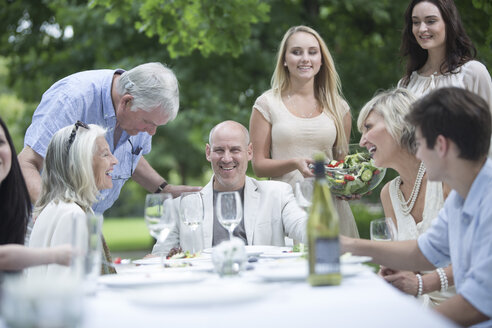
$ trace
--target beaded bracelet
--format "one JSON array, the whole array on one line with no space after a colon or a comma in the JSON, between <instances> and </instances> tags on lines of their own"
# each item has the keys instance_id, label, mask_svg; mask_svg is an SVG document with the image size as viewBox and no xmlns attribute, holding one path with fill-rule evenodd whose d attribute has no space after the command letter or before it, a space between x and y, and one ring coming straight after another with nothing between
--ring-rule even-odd
<instances>
[{"instance_id":1,"label":"beaded bracelet","mask_svg":"<svg viewBox=\"0 0 492 328\"><path fill-rule=\"evenodd\" d=\"M442 268L439 268L435 270L438 274L440 279L441 288L441 292L443 292L447 291L448 287L449 287L448 282L447 276L445 272Z\"/></svg>"},{"instance_id":2,"label":"beaded bracelet","mask_svg":"<svg viewBox=\"0 0 492 328\"><path fill-rule=\"evenodd\" d=\"M416 276L418 280L418 289L416 297L422 296L423 288L423 283L422 276L420 274L416 274Z\"/></svg>"}]
</instances>

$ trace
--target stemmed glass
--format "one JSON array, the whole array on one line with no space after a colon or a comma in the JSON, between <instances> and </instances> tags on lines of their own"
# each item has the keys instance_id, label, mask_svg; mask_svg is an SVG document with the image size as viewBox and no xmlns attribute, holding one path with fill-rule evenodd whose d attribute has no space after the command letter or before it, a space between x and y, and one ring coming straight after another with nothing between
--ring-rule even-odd
<instances>
[{"instance_id":1,"label":"stemmed glass","mask_svg":"<svg viewBox=\"0 0 492 328\"><path fill-rule=\"evenodd\" d=\"M204 216L204 210L203 199L201 193L197 192L183 192L180 197L180 214L181 220L183 224L190 228L193 234L192 243L192 252L193 254L202 249L200 249L195 245L197 241L196 238L197 237L196 233L197 229L201 226ZM200 235L198 237L202 240L204 236Z\"/></svg>"},{"instance_id":2,"label":"stemmed glass","mask_svg":"<svg viewBox=\"0 0 492 328\"><path fill-rule=\"evenodd\" d=\"M307 212L308 212L312 202L312 198L314 183L314 178L306 178L302 181L300 181L296 183L294 192L296 200L299 206L305 210Z\"/></svg>"},{"instance_id":3,"label":"stemmed glass","mask_svg":"<svg viewBox=\"0 0 492 328\"><path fill-rule=\"evenodd\" d=\"M221 225L228 230L230 239L231 241L233 237L233 231L241 221L243 216L243 211L241 197L238 191L232 192L222 192L218 193L217 198L215 211L218 220Z\"/></svg>"},{"instance_id":4,"label":"stemmed glass","mask_svg":"<svg viewBox=\"0 0 492 328\"><path fill-rule=\"evenodd\" d=\"M151 235L160 243L164 242L174 225L174 218L168 212L172 199L172 195L168 193L160 193L156 194L149 194L146 196L144 213L145 221Z\"/></svg>"},{"instance_id":5,"label":"stemmed glass","mask_svg":"<svg viewBox=\"0 0 492 328\"><path fill-rule=\"evenodd\" d=\"M392 219L390 218L381 218L383 219L378 219L370 221L370 236L371 240L378 241L391 241L396 240L397 234L397 230Z\"/></svg>"}]
</instances>

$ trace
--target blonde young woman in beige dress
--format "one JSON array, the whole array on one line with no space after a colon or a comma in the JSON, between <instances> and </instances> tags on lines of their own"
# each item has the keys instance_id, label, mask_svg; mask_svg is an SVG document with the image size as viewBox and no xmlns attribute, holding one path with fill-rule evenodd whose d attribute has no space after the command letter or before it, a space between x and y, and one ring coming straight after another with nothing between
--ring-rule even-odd
<instances>
[{"instance_id":1,"label":"blonde young woman in beige dress","mask_svg":"<svg viewBox=\"0 0 492 328\"><path fill-rule=\"evenodd\" d=\"M331 56L325 43L316 31L306 26L297 26L289 29L284 36L279 48L276 67L271 80L272 88L261 95L254 104L250 121L250 131L253 148L253 168L256 175L286 182L294 187L295 183L313 175L309 167L314 153L323 152L330 159L342 159L347 152L351 128L351 116L348 104L342 99L340 81ZM358 232L353 215L346 201L334 199L340 218L340 231L344 236L359 237ZM334 147L340 150L333 152Z\"/></svg>"}]
</instances>

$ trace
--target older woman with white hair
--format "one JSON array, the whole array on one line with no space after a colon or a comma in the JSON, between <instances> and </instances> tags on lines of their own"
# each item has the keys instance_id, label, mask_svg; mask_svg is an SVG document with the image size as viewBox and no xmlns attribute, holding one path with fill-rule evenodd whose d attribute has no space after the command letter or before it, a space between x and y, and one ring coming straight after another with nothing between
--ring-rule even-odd
<instances>
[{"instance_id":1,"label":"older woman with white hair","mask_svg":"<svg viewBox=\"0 0 492 328\"><path fill-rule=\"evenodd\" d=\"M88 125L78 121L74 125L68 126L55 133L48 147L42 174L42 185L41 194L34 210L34 216L37 217L29 241L29 247L52 247L57 245L70 243L73 216L84 216L88 213L92 213L92 205L96 200L100 190L111 188L112 184L111 174L114 166L118 162L111 152L105 137L106 130L98 125L92 124ZM28 274L50 274L57 275L70 273L68 268L53 264L29 269ZM105 250L106 258L110 254Z\"/></svg>"},{"instance_id":2,"label":"older woman with white hair","mask_svg":"<svg viewBox=\"0 0 492 328\"><path fill-rule=\"evenodd\" d=\"M429 227L443 205L445 196L450 191L440 182L432 182L427 180L426 171L423 164L415 155L415 128L405 121L405 117L416 98L408 89L398 88L379 93L365 105L359 113L358 122L358 129L362 133L360 144L369 150L377 166L394 169L400 175L383 187L380 196L385 215L393 220L398 229L397 240L414 240ZM392 270L388 268L382 268L381 275L394 286L406 293L421 297L424 304L434 306L454 295L454 287L445 292L447 286L452 285L453 279L452 267L438 269L428 273L417 273Z\"/></svg>"}]
</instances>

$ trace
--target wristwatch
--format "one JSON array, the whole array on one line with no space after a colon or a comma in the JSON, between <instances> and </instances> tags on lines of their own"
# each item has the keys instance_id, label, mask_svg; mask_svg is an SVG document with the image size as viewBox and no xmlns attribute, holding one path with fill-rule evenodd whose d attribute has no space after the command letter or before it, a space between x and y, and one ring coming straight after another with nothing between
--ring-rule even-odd
<instances>
[{"instance_id":1,"label":"wristwatch","mask_svg":"<svg viewBox=\"0 0 492 328\"><path fill-rule=\"evenodd\" d=\"M168 184L165 180L161 185L159 185L157 189L154 193L161 193L163 190Z\"/></svg>"}]
</instances>

